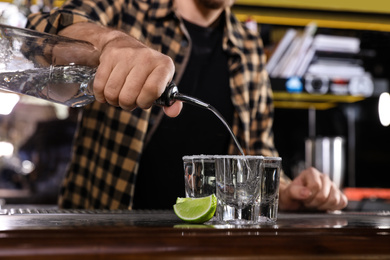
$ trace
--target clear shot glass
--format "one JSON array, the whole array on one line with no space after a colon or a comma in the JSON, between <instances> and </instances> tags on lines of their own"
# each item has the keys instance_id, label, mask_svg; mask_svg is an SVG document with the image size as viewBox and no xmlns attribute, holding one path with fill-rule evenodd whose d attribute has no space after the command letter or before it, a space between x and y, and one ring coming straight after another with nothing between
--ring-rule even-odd
<instances>
[{"instance_id":1,"label":"clear shot glass","mask_svg":"<svg viewBox=\"0 0 390 260\"><path fill-rule=\"evenodd\" d=\"M215 161L213 155L194 155L192 156L185 156L183 157L185 185L185 191L186 197L195 198L207 196L211 195L216 193L215 176Z\"/></svg>"},{"instance_id":2,"label":"clear shot glass","mask_svg":"<svg viewBox=\"0 0 390 260\"><path fill-rule=\"evenodd\" d=\"M259 206L260 200L262 175L264 167L263 162L263 156L215 156L216 195L218 202L216 216L217 222L235 225L250 225L257 224L259 220Z\"/></svg>"},{"instance_id":3,"label":"clear shot glass","mask_svg":"<svg viewBox=\"0 0 390 260\"><path fill-rule=\"evenodd\" d=\"M259 222L274 222L277 220L279 197L279 193L280 175L282 159L281 157L264 157L263 163L264 167L261 183L261 192L258 205L259 207Z\"/></svg>"}]
</instances>

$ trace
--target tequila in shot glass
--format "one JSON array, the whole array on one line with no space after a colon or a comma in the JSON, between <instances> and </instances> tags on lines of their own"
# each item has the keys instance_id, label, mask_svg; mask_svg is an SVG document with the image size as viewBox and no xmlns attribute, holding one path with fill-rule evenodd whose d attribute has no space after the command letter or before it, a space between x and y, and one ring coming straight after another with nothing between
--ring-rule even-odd
<instances>
[{"instance_id":1,"label":"tequila in shot glass","mask_svg":"<svg viewBox=\"0 0 390 260\"><path fill-rule=\"evenodd\" d=\"M261 191L259 207L259 222L265 222L269 221L273 222L277 220L278 207L279 197L279 190L280 176L282 157L264 157L264 168L262 176L261 185Z\"/></svg>"},{"instance_id":2,"label":"tequila in shot glass","mask_svg":"<svg viewBox=\"0 0 390 260\"><path fill-rule=\"evenodd\" d=\"M191 156L184 156L183 158L185 178L185 189L186 197L195 198L208 196L216 193L215 176L215 163L213 155L195 155Z\"/></svg>"},{"instance_id":3,"label":"tequila in shot glass","mask_svg":"<svg viewBox=\"0 0 390 260\"><path fill-rule=\"evenodd\" d=\"M263 169L263 156L215 156L216 194L218 201L216 217L219 222L228 224L239 225L256 224L259 220L259 206L261 191L261 185Z\"/></svg>"}]
</instances>

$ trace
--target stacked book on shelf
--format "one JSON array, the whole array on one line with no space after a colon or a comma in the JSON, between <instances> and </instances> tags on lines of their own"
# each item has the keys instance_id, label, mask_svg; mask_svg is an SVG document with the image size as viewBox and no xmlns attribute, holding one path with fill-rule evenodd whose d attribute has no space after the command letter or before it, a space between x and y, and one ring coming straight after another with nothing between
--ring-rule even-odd
<instances>
[{"instance_id":1,"label":"stacked book on shelf","mask_svg":"<svg viewBox=\"0 0 390 260\"><path fill-rule=\"evenodd\" d=\"M363 61L360 56L360 39L353 37L316 34L316 24L309 24L302 33L297 30L292 28L288 29L276 48L269 60L266 67L273 83L280 84L281 81L293 85L290 89L288 85L282 87L289 91L300 92L304 91L315 94L325 94L329 93L339 95L356 95L371 96L374 88L371 74L364 69L363 65ZM280 90L280 85L275 87ZM298 86L301 81L301 87Z\"/></svg>"}]
</instances>

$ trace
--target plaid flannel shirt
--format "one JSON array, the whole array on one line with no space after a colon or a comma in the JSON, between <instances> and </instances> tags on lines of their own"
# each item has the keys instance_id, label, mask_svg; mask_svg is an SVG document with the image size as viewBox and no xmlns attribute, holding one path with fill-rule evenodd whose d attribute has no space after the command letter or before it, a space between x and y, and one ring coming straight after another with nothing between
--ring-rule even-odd
<instances>
[{"instance_id":1,"label":"plaid flannel shirt","mask_svg":"<svg viewBox=\"0 0 390 260\"><path fill-rule=\"evenodd\" d=\"M59 205L65 208L95 208L108 209L131 208L134 185L141 153L148 134L152 134L162 115L162 109L136 110L130 112L105 104L94 102L83 109L82 117L74 142L73 157L61 189ZM69 0L61 8L53 10L49 13L40 13L29 15L28 28L55 34L68 25L80 22L92 22L127 32L147 45L171 57L176 65L176 74L174 79L178 84L190 54L191 40L180 18L176 15L173 0ZM229 61L230 84L233 103L235 110L232 128L243 148L245 153L268 156L278 156L274 148L272 128L273 115L272 94L268 75L264 68L265 60L262 42L259 36L246 28L234 17L229 8L225 10L226 24L223 43L223 49L228 53ZM232 141L228 154L239 154L237 149Z\"/></svg>"}]
</instances>

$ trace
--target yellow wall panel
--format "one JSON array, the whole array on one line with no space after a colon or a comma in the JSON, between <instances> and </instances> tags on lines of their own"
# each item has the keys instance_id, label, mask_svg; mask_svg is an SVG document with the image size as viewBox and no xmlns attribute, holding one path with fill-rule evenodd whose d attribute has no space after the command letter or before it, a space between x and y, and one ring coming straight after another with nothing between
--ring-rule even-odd
<instances>
[{"instance_id":1,"label":"yellow wall panel","mask_svg":"<svg viewBox=\"0 0 390 260\"><path fill-rule=\"evenodd\" d=\"M321 0L236 0L236 4L255 5L270 7L298 8L307 9L327 10L334 11L351 11L355 12L378 13L390 13L390 1L388 0L326 0L327 1Z\"/></svg>"}]
</instances>

